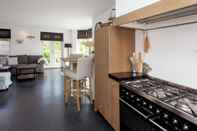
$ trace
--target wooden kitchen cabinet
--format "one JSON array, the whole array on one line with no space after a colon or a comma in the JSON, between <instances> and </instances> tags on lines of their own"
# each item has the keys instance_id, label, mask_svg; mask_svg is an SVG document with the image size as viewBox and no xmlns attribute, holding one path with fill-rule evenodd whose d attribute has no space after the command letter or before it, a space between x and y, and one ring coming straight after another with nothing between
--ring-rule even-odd
<instances>
[{"instance_id":1,"label":"wooden kitchen cabinet","mask_svg":"<svg viewBox=\"0 0 197 131\"><path fill-rule=\"evenodd\" d=\"M109 87L111 92L109 93L111 93L110 98L111 96L110 101L111 104L109 105L110 107L110 112L111 120L110 122L112 126L115 130L116 131L120 131L119 112L119 83L117 81L110 79L109 80Z\"/></svg>"},{"instance_id":2,"label":"wooden kitchen cabinet","mask_svg":"<svg viewBox=\"0 0 197 131\"><path fill-rule=\"evenodd\" d=\"M131 70L130 64L129 61L129 56L134 52L135 46L134 42L135 40L135 34L133 29L126 28L114 26L107 26L109 27L104 27L96 31L95 36L95 110L101 113L102 115L115 130L118 131L119 129L119 106L117 100L119 96L118 93L118 86L116 89L117 84L110 79L109 80L108 74L110 73L123 72L127 72Z\"/></svg>"}]
</instances>

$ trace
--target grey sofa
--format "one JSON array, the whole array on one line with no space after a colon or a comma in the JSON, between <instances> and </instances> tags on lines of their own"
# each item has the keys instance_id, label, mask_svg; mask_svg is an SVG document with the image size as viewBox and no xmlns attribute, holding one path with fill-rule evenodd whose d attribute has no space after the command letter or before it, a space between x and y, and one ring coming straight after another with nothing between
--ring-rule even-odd
<instances>
[{"instance_id":1,"label":"grey sofa","mask_svg":"<svg viewBox=\"0 0 197 131\"><path fill-rule=\"evenodd\" d=\"M43 57L39 55L16 55L14 56L0 56L0 64L7 66L5 65L7 65L11 67L11 69L10 67L11 73L12 75L16 75L16 67L21 65L26 66L24 65L36 64L37 68L36 66L36 73L43 73L44 71L44 62L40 61L40 63L38 63L38 60ZM17 65L9 65L8 63L8 59L11 57L17 57L18 63Z\"/></svg>"}]
</instances>

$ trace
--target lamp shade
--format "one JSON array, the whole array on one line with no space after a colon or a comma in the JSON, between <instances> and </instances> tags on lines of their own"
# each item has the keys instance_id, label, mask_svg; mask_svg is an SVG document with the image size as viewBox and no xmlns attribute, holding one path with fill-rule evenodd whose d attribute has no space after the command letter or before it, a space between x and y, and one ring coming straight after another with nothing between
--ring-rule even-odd
<instances>
[{"instance_id":1,"label":"lamp shade","mask_svg":"<svg viewBox=\"0 0 197 131\"><path fill-rule=\"evenodd\" d=\"M68 48L72 48L72 44L71 43L67 43L63 45L65 46L63 47Z\"/></svg>"}]
</instances>

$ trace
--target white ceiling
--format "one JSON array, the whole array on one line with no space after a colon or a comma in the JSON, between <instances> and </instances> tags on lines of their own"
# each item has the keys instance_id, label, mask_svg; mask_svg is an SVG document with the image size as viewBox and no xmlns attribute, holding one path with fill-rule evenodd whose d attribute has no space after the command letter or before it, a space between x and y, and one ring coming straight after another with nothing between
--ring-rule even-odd
<instances>
[{"instance_id":1,"label":"white ceiling","mask_svg":"<svg viewBox=\"0 0 197 131\"><path fill-rule=\"evenodd\" d=\"M63 28L73 29L80 28L86 28L91 27L92 21L93 18L99 14L103 12L114 5L114 0L0 0L0 23L3 24L15 25L36 26L44 27Z\"/></svg>"}]
</instances>

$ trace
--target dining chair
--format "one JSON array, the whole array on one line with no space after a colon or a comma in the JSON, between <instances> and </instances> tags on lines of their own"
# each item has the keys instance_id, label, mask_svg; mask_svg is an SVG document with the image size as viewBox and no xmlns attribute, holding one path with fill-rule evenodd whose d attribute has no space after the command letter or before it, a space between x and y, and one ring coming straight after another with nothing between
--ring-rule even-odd
<instances>
[{"instance_id":1,"label":"dining chair","mask_svg":"<svg viewBox=\"0 0 197 131\"><path fill-rule=\"evenodd\" d=\"M76 99L77 105L77 110L80 111L80 106L81 104L80 99L83 94L82 92L86 92L86 96L87 94L90 98L91 103L92 101L92 93L91 82L91 77L93 57L91 56L87 56L89 57L82 57L79 61L76 71L70 70L71 69L66 69L64 74L65 76L64 85L64 89L65 101L66 105L68 102L68 98L73 94L74 98ZM89 79L89 87L87 87L87 79ZM73 81L73 88L71 88L71 81ZM73 91L74 93L70 93Z\"/></svg>"}]
</instances>

